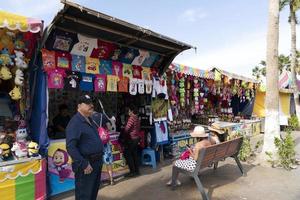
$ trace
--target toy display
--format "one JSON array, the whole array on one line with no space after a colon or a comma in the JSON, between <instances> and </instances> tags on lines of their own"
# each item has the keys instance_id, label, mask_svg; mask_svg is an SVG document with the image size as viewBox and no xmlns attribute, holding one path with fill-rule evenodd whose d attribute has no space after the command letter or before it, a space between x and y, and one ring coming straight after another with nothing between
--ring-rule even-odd
<instances>
[{"instance_id":1,"label":"toy display","mask_svg":"<svg viewBox=\"0 0 300 200\"><path fill-rule=\"evenodd\" d=\"M37 143L32 141L30 141L27 146L28 152L28 156L31 157L35 157L39 156L39 147Z\"/></svg>"}]
</instances>

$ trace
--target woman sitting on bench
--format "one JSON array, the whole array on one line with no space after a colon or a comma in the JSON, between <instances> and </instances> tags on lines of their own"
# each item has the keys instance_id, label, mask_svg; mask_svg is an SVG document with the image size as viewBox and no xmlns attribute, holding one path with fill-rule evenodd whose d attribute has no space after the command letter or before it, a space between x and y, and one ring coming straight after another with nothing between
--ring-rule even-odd
<instances>
[{"instance_id":1,"label":"woman sitting on bench","mask_svg":"<svg viewBox=\"0 0 300 200\"><path fill-rule=\"evenodd\" d=\"M204 127L200 126L196 126L193 131L193 132L190 133L191 137L194 137L198 139L198 141L194 146L194 148L187 146L189 154L190 155L186 157L188 158L181 158L175 161L174 165L179 168L193 172L196 167L198 157L201 150L202 149L211 145L217 144L221 142L220 141L218 134L223 134L224 132L214 127L209 127L210 133L205 133L205 131ZM181 185L180 181L178 179L178 174L176 174L176 183L177 185ZM172 181L170 180L166 185L170 186Z\"/></svg>"}]
</instances>

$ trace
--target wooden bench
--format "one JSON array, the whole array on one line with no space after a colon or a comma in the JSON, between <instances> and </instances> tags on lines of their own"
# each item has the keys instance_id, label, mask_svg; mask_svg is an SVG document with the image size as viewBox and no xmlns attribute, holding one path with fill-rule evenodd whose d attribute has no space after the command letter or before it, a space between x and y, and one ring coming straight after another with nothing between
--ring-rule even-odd
<instances>
[{"instance_id":1,"label":"wooden bench","mask_svg":"<svg viewBox=\"0 0 300 200\"><path fill-rule=\"evenodd\" d=\"M196 167L193 172L192 172L173 166L172 177L172 185L173 189L175 189L176 183L176 178L179 173L183 173L193 177L200 192L202 196L203 200L209 200L208 196L204 190L203 186L198 176L199 170L214 165L214 169L216 169L218 165L218 162L230 157L234 158L243 176L243 174L244 174L242 166L238 158L238 155L243 141L243 137L239 137L232 140L226 141L219 144L213 145L205 148L201 150L198 158Z\"/></svg>"}]
</instances>

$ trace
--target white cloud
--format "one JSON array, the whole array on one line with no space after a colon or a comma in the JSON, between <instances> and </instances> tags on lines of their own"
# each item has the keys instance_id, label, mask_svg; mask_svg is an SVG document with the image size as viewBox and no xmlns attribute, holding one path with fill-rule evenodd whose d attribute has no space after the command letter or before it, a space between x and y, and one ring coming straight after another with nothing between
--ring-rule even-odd
<instances>
[{"instance_id":1,"label":"white cloud","mask_svg":"<svg viewBox=\"0 0 300 200\"><path fill-rule=\"evenodd\" d=\"M209 49L205 52L198 52L196 55L193 50L187 51L176 57L174 62L202 69L208 69L212 67L218 67L227 71L239 74L246 76L251 77L252 73L252 68L256 65L262 60L266 60L266 30L262 30L255 32L242 36L241 36L228 46L222 46L217 49ZM290 52L290 30L287 24L280 27L280 33L279 52L288 55ZM299 36L300 31L298 31Z\"/></svg>"},{"instance_id":2,"label":"white cloud","mask_svg":"<svg viewBox=\"0 0 300 200\"><path fill-rule=\"evenodd\" d=\"M207 18L207 13L206 13L200 8L191 8L186 10L178 17L179 21L188 22L195 22L199 20L204 19L206 16Z\"/></svg>"}]
</instances>

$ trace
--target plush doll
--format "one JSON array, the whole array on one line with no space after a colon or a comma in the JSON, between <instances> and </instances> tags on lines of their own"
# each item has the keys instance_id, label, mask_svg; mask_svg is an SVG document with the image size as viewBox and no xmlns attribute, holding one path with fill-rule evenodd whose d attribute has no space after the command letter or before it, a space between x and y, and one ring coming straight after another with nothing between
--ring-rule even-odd
<instances>
[{"instance_id":1,"label":"plush doll","mask_svg":"<svg viewBox=\"0 0 300 200\"><path fill-rule=\"evenodd\" d=\"M4 161L8 160L11 156L10 146L8 144L4 143L0 144L0 162L3 161Z\"/></svg>"},{"instance_id":2,"label":"plush doll","mask_svg":"<svg viewBox=\"0 0 300 200\"><path fill-rule=\"evenodd\" d=\"M19 86L15 86L13 89L13 90L10 91L9 94L13 100L17 100L21 99L21 91Z\"/></svg>"},{"instance_id":3,"label":"plush doll","mask_svg":"<svg viewBox=\"0 0 300 200\"><path fill-rule=\"evenodd\" d=\"M37 143L32 141L30 141L27 146L28 150L28 153L29 157L36 157L40 154L38 153L39 151L39 147Z\"/></svg>"},{"instance_id":4,"label":"plush doll","mask_svg":"<svg viewBox=\"0 0 300 200\"><path fill-rule=\"evenodd\" d=\"M195 113L198 113L200 108L199 103L199 97L200 93L199 95L200 89L200 84L198 80L199 79L194 79L194 87L193 94L195 102Z\"/></svg>"},{"instance_id":5,"label":"plush doll","mask_svg":"<svg viewBox=\"0 0 300 200\"><path fill-rule=\"evenodd\" d=\"M27 145L24 143L15 142L14 144L13 142L13 147L11 149L12 152L14 152L15 158L18 159L22 158L26 158L28 154Z\"/></svg>"},{"instance_id":6,"label":"plush doll","mask_svg":"<svg viewBox=\"0 0 300 200\"><path fill-rule=\"evenodd\" d=\"M12 152L14 152L15 157L18 159L25 157L27 157L28 154L27 143L26 137L28 136L26 128L19 128L16 132L16 141L11 149Z\"/></svg>"},{"instance_id":7,"label":"plush doll","mask_svg":"<svg viewBox=\"0 0 300 200\"><path fill-rule=\"evenodd\" d=\"M179 86L180 90L179 88L180 99L180 103L181 107L185 107L185 79L183 76L179 81Z\"/></svg>"},{"instance_id":8,"label":"plush doll","mask_svg":"<svg viewBox=\"0 0 300 200\"><path fill-rule=\"evenodd\" d=\"M24 53L21 51L14 50L16 57L14 58L16 66L21 69L27 69L28 66L26 62L25 61Z\"/></svg>"},{"instance_id":9,"label":"plush doll","mask_svg":"<svg viewBox=\"0 0 300 200\"><path fill-rule=\"evenodd\" d=\"M10 68L5 67L7 66L2 66L0 70L0 78L4 80L8 80L12 78L12 74L9 69Z\"/></svg>"},{"instance_id":10,"label":"plush doll","mask_svg":"<svg viewBox=\"0 0 300 200\"><path fill-rule=\"evenodd\" d=\"M15 56L11 56L9 53L9 50L7 48L3 48L0 54L0 65L4 66L13 65L12 58Z\"/></svg>"},{"instance_id":11,"label":"plush doll","mask_svg":"<svg viewBox=\"0 0 300 200\"><path fill-rule=\"evenodd\" d=\"M21 86L23 86L24 76L23 72L19 69L17 69L15 75L15 80L14 80L16 85Z\"/></svg>"},{"instance_id":12,"label":"plush doll","mask_svg":"<svg viewBox=\"0 0 300 200\"><path fill-rule=\"evenodd\" d=\"M19 35L18 33L14 41L14 45L15 49L21 50L25 50L25 46L26 46L23 38L23 34L21 32Z\"/></svg>"}]
</instances>

